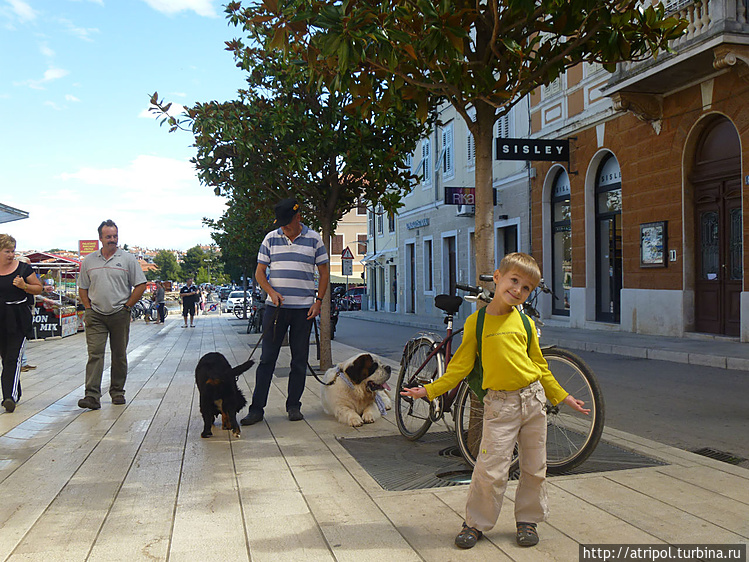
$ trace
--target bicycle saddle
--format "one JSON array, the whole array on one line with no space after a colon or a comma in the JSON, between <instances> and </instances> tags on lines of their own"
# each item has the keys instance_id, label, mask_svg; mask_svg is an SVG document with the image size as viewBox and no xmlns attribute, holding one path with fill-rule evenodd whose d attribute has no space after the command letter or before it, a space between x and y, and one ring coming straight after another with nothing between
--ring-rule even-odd
<instances>
[{"instance_id":1,"label":"bicycle saddle","mask_svg":"<svg viewBox=\"0 0 749 562\"><path fill-rule=\"evenodd\" d=\"M443 294L435 296L435 306L449 314L453 315L457 313L463 301L463 298L459 296L454 296Z\"/></svg>"}]
</instances>

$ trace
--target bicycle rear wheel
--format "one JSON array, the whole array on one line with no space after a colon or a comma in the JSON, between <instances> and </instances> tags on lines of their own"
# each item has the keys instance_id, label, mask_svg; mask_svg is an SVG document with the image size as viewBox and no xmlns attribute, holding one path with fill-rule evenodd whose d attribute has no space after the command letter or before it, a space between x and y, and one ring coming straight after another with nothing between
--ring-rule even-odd
<instances>
[{"instance_id":1,"label":"bicycle rear wheel","mask_svg":"<svg viewBox=\"0 0 749 562\"><path fill-rule=\"evenodd\" d=\"M592 370L580 357L566 350L558 348L548 348L543 350L544 356L555 379L567 392L585 403L585 407L591 410L589 415L581 414L563 403L553 406L547 402L547 469L549 473L557 474L566 472L579 465L587 459L598 444L604 425L605 409L603 397L597 380Z\"/></svg>"},{"instance_id":2,"label":"bicycle rear wheel","mask_svg":"<svg viewBox=\"0 0 749 562\"><path fill-rule=\"evenodd\" d=\"M403 355L395 395L395 414L397 427L402 435L408 440L416 440L422 437L428 430L431 425L430 411L431 407L430 402L425 399L417 399L401 396L400 391L407 387L416 385L420 386L433 381L444 373L444 357L443 353L437 353L427 362L428 357L438 344L432 339L425 337L418 337L408 342ZM417 374L416 373L423 364L424 368Z\"/></svg>"},{"instance_id":3,"label":"bicycle rear wheel","mask_svg":"<svg viewBox=\"0 0 749 562\"><path fill-rule=\"evenodd\" d=\"M456 397L455 424L456 433L459 449L463 457L471 466L475 466L481 442L482 435L484 407L482 402L465 382L463 381Z\"/></svg>"},{"instance_id":4,"label":"bicycle rear wheel","mask_svg":"<svg viewBox=\"0 0 749 562\"><path fill-rule=\"evenodd\" d=\"M581 414L563 403L553 406L547 400L547 471L552 474L565 473L584 462L597 446L604 426L604 403L601 391L593 371L580 357L563 349L547 348L542 351L552 373L562 387L576 398L585 402L585 406L591 409L590 415ZM483 405L467 384L463 384L456 398L455 422L458 445L462 455L471 466L475 465L482 437ZM519 467L516 447L510 473Z\"/></svg>"}]
</instances>

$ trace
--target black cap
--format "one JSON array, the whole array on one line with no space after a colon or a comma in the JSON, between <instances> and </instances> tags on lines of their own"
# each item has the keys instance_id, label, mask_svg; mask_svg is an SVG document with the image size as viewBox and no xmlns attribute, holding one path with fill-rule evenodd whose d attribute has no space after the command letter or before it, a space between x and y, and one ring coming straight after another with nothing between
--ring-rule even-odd
<instances>
[{"instance_id":1,"label":"black cap","mask_svg":"<svg viewBox=\"0 0 749 562\"><path fill-rule=\"evenodd\" d=\"M290 223L293 218L300 210L300 206L295 199L284 199L275 205L274 209L276 218L272 226L275 228L284 226Z\"/></svg>"}]
</instances>

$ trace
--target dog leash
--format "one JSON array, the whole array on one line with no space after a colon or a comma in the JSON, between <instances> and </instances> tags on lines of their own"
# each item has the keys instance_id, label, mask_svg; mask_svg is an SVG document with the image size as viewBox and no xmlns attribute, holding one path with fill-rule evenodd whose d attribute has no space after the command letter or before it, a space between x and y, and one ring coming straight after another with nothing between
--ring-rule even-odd
<instances>
[{"instance_id":1,"label":"dog leash","mask_svg":"<svg viewBox=\"0 0 749 562\"><path fill-rule=\"evenodd\" d=\"M277 324L281 308L281 306L274 306L275 310L272 325L274 340L276 335ZM335 381L335 377L331 382L327 383L323 382L311 366L308 360L307 362L307 366L313 376L318 382L324 386L331 386ZM265 336L268 330L264 329L259 340L256 343L250 355L250 360ZM315 333L317 339L317 331L315 325ZM319 345L319 339L318 341L318 347ZM312 321L315 322L314 318Z\"/></svg>"},{"instance_id":2,"label":"dog leash","mask_svg":"<svg viewBox=\"0 0 749 562\"><path fill-rule=\"evenodd\" d=\"M252 359L252 357L266 335L267 329L264 328L260 338L256 343L252 350L248 359L248 361ZM273 325L274 333L275 329L277 323L279 311L280 311L280 307L276 307L276 311L274 316ZM238 381L238 379L240 375L236 377Z\"/></svg>"}]
</instances>

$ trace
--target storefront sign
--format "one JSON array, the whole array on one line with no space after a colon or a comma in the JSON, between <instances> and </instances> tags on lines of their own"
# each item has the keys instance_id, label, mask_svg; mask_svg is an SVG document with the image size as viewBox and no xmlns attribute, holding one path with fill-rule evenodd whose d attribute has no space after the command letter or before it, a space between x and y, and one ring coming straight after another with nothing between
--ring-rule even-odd
<instances>
[{"instance_id":1,"label":"storefront sign","mask_svg":"<svg viewBox=\"0 0 749 562\"><path fill-rule=\"evenodd\" d=\"M475 205L475 188L471 187L449 187L445 186L445 205Z\"/></svg>"},{"instance_id":2,"label":"storefront sign","mask_svg":"<svg viewBox=\"0 0 749 562\"><path fill-rule=\"evenodd\" d=\"M59 318L55 315L54 311L48 310L41 308L37 308L37 312L33 317L32 327L35 339L42 339L62 335L62 331Z\"/></svg>"},{"instance_id":3,"label":"storefront sign","mask_svg":"<svg viewBox=\"0 0 749 562\"><path fill-rule=\"evenodd\" d=\"M79 240L79 252L80 256L85 256L98 250L99 248L99 240Z\"/></svg>"},{"instance_id":4,"label":"storefront sign","mask_svg":"<svg viewBox=\"0 0 749 562\"><path fill-rule=\"evenodd\" d=\"M411 230L419 228L428 226L430 223L429 217L421 219L412 222L406 223L407 230Z\"/></svg>"},{"instance_id":5,"label":"storefront sign","mask_svg":"<svg viewBox=\"0 0 749 562\"><path fill-rule=\"evenodd\" d=\"M502 138L498 138L496 142L496 160L503 160L536 161L569 161L569 140L543 140Z\"/></svg>"}]
</instances>

